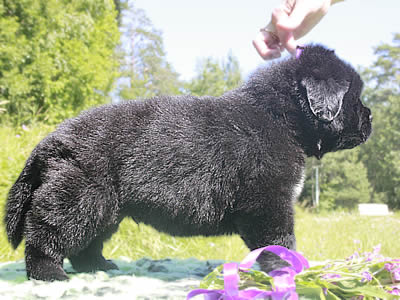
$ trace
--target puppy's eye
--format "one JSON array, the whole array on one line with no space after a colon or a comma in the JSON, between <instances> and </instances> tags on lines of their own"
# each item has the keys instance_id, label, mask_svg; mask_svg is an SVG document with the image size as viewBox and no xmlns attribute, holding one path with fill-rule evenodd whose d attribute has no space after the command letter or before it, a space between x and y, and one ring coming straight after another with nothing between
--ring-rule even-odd
<instances>
[{"instance_id":1,"label":"puppy's eye","mask_svg":"<svg viewBox=\"0 0 400 300\"><path fill-rule=\"evenodd\" d=\"M315 67L312 71L314 75L316 75L320 74L320 70L316 68Z\"/></svg>"},{"instance_id":2,"label":"puppy's eye","mask_svg":"<svg viewBox=\"0 0 400 300\"><path fill-rule=\"evenodd\" d=\"M312 71L312 73L314 77L315 78L320 80L321 78L322 80L322 71L318 68L314 68Z\"/></svg>"}]
</instances>

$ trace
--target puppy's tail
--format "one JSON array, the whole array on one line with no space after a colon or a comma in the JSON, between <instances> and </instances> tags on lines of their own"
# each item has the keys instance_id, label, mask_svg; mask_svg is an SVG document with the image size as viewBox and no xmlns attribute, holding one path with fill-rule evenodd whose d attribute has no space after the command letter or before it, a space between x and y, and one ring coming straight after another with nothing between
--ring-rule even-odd
<instances>
[{"instance_id":1,"label":"puppy's tail","mask_svg":"<svg viewBox=\"0 0 400 300\"><path fill-rule=\"evenodd\" d=\"M26 214L29 210L31 206L32 198L34 191L40 186L41 182L37 156L33 152L27 161L25 166L20 175L10 190L8 195L8 199L6 207L6 213L4 221L5 221L8 238L14 249L18 247L23 238L24 226Z\"/></svg>"}]
</instances>

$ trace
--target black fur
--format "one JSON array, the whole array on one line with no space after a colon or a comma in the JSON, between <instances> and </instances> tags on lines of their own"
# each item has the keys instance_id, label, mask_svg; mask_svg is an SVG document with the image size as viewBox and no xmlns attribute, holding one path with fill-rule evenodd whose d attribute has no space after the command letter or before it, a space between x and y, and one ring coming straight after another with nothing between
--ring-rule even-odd
<instances>
[{"instance_id":1,"label":"black fur","mask_svg":"<svg viewBox=\"0 0 400 300\"><path fill-rule=\"evenodd\" d=\"M161 97L140 101L131 101L116 105L108 105L93 109L63 123L57 129L38 144L27 161L24 169L9 193L5 220L9 239L15 248L25 236L27 277L44 280L62 280L68 278L62 267L64 258L69 258L77 271L109 270L117 267L102 256L102 244L116 231L121 220L128 215L138 222L149 224L161 231L180 236L211 235L238 233L250 249L273 244L295 249L294 223L292 203L298 195L303 179L304 161L306 156L322 157L323 153L354 147L366 141L371 131L370 111L359 100L363 82L353 68L336 57L333 52L320 46L307 46L298 60L294 58L260 69L242 86L219 97ZM266 255L261 261L265 270L277 267L281 262Z\"/></svg>"}]
</instances>

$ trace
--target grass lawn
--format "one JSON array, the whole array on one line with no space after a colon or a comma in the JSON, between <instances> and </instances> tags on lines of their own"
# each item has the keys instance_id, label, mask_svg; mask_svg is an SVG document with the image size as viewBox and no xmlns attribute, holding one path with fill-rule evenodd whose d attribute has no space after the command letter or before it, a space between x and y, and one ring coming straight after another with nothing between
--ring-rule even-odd
<instances>
[{"instance_id":1,"label":"grass lawn","mask_svg":"<svg viewBox=\"0 0 400 300\"><path fill-rule=\"evenodd\" d=\"M362 252L370 252L374 246L381 244L383 255L394 258L399 258L400 244L397 239L400 235L400 215L396 214L385 217L362 217L355 214L349 214L339 213L313 214L298 210L296 221L296 230L298 251L302 252L308 260L320 261L345 258L357 251ZM195 257L201 260L214 259L221 259L229 261L240 261L248 252L247 248L238 236L176 238L156 231L150 227L142 224L138 225L127 218L122 223L118 232L105 244L104 255L108 258L117 258L123 256L133 259L144 257L159 259L168 257L183 258ZM11 249L7 241L3 225L0 230L0 261L18 260L23 258L23 244L15 251Z\"/></svg>"},{"instance_id":2,"label":"grass lawn","mask_svg":"<svg viewBox=\"0 0 400 300\"><path fill-rule=\"evenodd\" d=\"M385 217L370 217L333 212L324 214L313 214L298 210L296 218L296 231L298 251L302 252L307 259L321 261L331 259L339 259L348 257L356 251L363 252L371 252L374 246L381 244L383 255L398 259L400 251L400 244L398 240L400 233L400 213ZM206 238L202 237L186 238L176 238L160 233L145 225L136 225L133 221L125 220L121 225L120 231L105 245L105 254L109 257L127 256L135 259L141 257L146 256L156 259L167 257L195 257L199 259L219 259L240 261L249 251L239 236L229 236Z\"/></svg>"}]
</instances>

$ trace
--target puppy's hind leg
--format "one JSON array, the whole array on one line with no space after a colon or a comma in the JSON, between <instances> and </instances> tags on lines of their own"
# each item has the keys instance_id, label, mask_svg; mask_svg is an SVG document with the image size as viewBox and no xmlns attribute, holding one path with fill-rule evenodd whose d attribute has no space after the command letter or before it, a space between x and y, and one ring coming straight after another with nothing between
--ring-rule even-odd
<instances>
[{"instance_id":1,"label":"puppy's hind leg","mask_svg":"<svg viewBox=\"0 0 400 300\"><path fill-rule=\"evenodd\" d=\"M50 172L48 176L49 180L38 189L26 220L25 232L27 249L26 254L26 260L28 277L50 281L68 279L62 268L63 259L67 257L73 257L72 262L76 269L82 263L82 270L94 270L115 268L113 264L106 261L101 254L103 241L112 234L112 229L116 228L119 220L116 216L118 212L118 204L112 191L95 184L91 179L86 177L81 170L73 165L66 163L60 167Z\"/></svg>"},{"instance_id":2,"label":"puppy's hind leg","mask_svg":"<svg viewBox=\"0 0 400 300\"><path fill-rule=\"evenodd\" d=\"M112 229L108 231L108 233L93 240L89 245L89 246L76 254L69 256L69 259L74 269L78 272L93 272L98 270L103 271L113 270L117 270L118 266L111 261L104 258L102 254L103 244L104 240L110 238L112 234L117 230L118 226L112 226Z\"/></svg>"},{"instance_id":3,"label":"puppy's hind leg","mask_svg":"<svg viewBox=\"0 0 400 300\"><path fill-rule=\"evenodd\" d=\"M61 280L67 280L68 276L63 269L63 256L56 245L57 245L57 238L46 229L48 229L46 225L33 216L31 211L27 214L26 223L26 228L25 232L26 238L25 254L26 270L28 278L32 279L48 281Z\"/></svg>"},{"instance_id":4,"label":"puppy's hind leg","mask_svg":"<svg viewBox=\"0 0 400 300\"><path fill-rule=\"evenodd\" d=\"M27 244L25 250L25 255L26 269L27 275L29 279L43 280L46 281L53 281L57 280L59 281L68 280L69 278L63 269L63 258L61 257L57 258L51 257L32 245Z\"/></svg>"}]
</instances>

